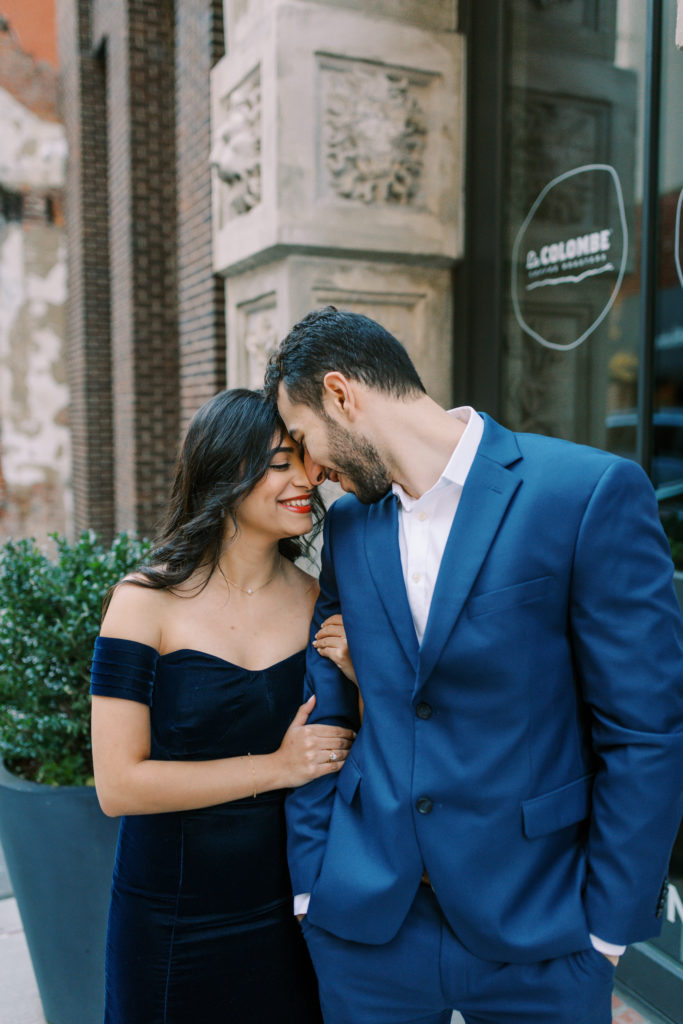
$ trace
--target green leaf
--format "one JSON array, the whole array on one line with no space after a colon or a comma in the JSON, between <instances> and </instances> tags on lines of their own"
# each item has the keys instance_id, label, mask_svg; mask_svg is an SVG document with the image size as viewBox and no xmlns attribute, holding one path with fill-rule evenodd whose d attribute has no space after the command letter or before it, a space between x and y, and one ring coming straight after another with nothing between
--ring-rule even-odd
<instances>
[{"instance_id":1,"label":"green leaf","mask_svg":"<svg viewBox=\"0 0 683 1024\"><path fill-rule=\"evenodd\" d=\"M93 531L85 531L75 542L53 534L55 557L50 559L33 539L5 542L0 551L0 756L12 771L25 778L54 785L87 785L92 783L89 682L91 654L99 630L102 602L109 588L143 561L151 543L121 532L108 547L103 545Z\"/></svg>"}]
</instances>

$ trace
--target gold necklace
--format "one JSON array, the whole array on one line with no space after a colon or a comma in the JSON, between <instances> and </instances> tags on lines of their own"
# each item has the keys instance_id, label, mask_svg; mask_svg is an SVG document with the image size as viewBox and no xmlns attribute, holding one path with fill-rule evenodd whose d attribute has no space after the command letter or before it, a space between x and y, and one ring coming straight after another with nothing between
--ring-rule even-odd
<instances>
[{"instance_id":1,"label":"gold necklace","mask_svg":"<svg viewBox=\"0 0 683 1024\"><path fill-rule=\"evenodd\" d=\"M272 575L262 584L257 587L243 587L228 578L220 566L219 567L221 574L228 584L235 587L248 596L251 596L264 588L271 583L280 570L282 561L282 557L280 553L277 566Z\"/></svg>"}]
</instances>

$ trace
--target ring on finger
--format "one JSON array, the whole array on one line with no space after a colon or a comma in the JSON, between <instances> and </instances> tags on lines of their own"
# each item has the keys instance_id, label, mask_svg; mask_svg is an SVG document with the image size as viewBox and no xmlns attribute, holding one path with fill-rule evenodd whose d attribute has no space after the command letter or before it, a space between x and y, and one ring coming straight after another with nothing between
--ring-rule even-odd
<instances>
[{"instance_id":1,"label":"ring on finger","mask_svg":"<svg viewBox=\"0 0 683 1024\"><path fill-rule=\"evenodd\" d=\"M328 762L334 762L338 759L338 755L336 751L331 751L328 758Z\"/></svg>"}]
</instances>

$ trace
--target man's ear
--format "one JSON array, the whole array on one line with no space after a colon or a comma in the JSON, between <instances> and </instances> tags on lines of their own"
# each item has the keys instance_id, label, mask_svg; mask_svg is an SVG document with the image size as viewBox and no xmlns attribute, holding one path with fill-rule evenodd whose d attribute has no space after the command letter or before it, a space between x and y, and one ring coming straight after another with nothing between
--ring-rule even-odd
<instances>
[{"instance_id":1,"label":"man's ear","mask_svg":"<svg viewBox=\"0 0 683 1024\"><path fill-rule=\"evenodd\" d=\"M340 418L350 421L354 419L357 411L357 395L356 382L351 380L342 373L337 371L330 371L323 377L323 398L324 406L330 415L338 414L336 418Z\"/></svg>"}]
</instances>

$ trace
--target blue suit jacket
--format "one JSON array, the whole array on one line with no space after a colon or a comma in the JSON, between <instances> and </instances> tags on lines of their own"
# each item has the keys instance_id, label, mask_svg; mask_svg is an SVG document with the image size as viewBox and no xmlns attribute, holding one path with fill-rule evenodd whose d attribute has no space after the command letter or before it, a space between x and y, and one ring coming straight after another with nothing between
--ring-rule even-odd
<instances>
[{"instance_id":1,"label":"blue suit jacket","mask_svg":"<svg viewBox=\"0 0 683 1024\"><path fill-rule=\"evenodd\" d=\"M341 611L365 706L363 724L342 771L299 788L287 799L289 860L294 892L311 892L310 921L344 938L376 944L392 939L408 911L426 866L441 909L462 942L482 958L522 962L557 956L588 945L590 932L619 945L643 939L658 932L657 910L670 852L683 808L683 656L681 618L672 585L672 563L650 483L638 465L597 450L535 435L513 434L486 416L484 434L460 501L442 561L422 646L418 646L402 576L395 497L365 507L350 495L335 502L327 517L319 599L312 630L328 615ZM357 724L357 692L329 661L308 649L306 695L318 695L313 721Z\"/></svg>"}]
</instances>

